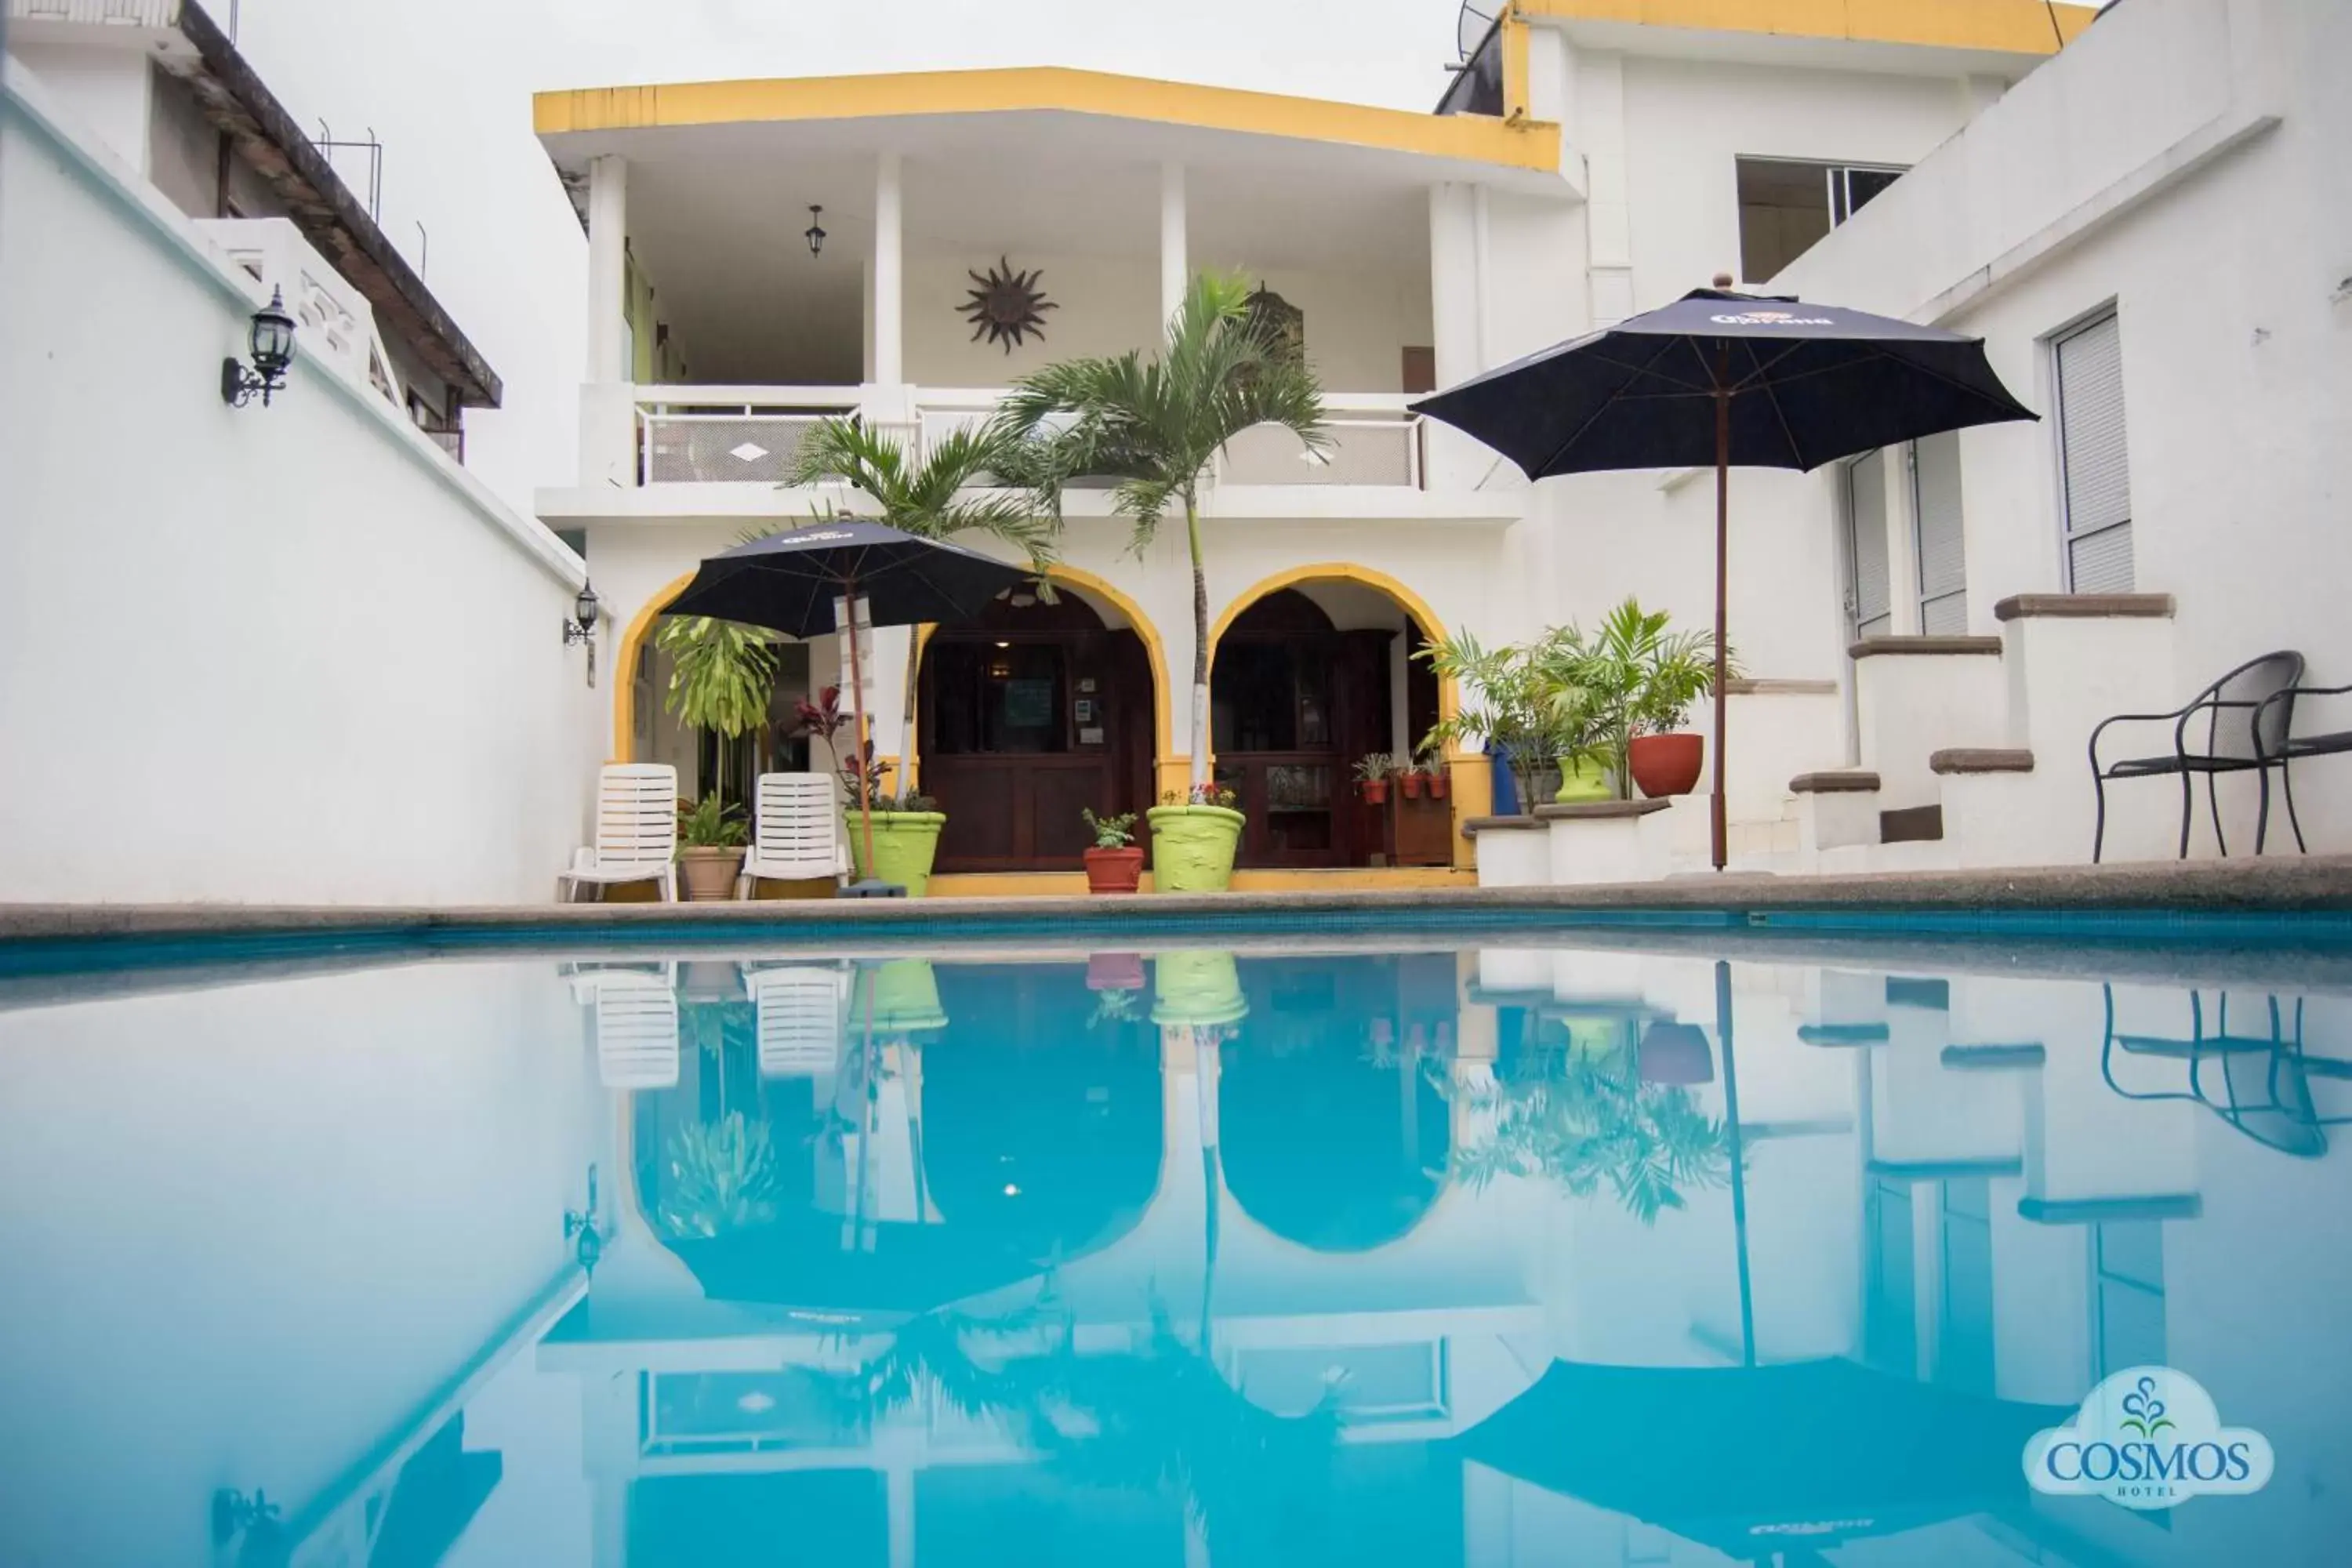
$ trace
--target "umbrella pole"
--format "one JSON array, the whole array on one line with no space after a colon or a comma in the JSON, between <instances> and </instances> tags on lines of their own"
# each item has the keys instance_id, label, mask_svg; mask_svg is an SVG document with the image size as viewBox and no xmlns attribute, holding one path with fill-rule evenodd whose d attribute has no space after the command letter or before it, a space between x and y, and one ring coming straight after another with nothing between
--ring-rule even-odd
<instances>
[{"instance_id":1,"label":"umbrella pole","mask_svg":"<svg viewBox=\"0 0 2352 1568\"><path fill-rule=\"evenodd\" d=\"M866 751L869 743L866 714L863 704L863 680L856 577L845 578L846 611L850 628L849 641L858 776L855 786L858 796L866 879L874 879L877 873Z\"/></svg>"},{"instance_id":2,"label":"umbrella pole","mask_svg":"<svg viewBox=\"0 0 2352 1568\"><path fill-rule=\"evenodd\" d=\"M1727 819L1726 773L1727 642L1727 479L1730 441L1730 390L1728 374L1728 342L1719 346L1715 380L1717 481L1713 696L1715 722L1712 787L1710 805L1712 861L1715 869L1722 871L1727 864Z\"/></svg>"},{"instance_id":3,"label":"umbrella pole","mask_svg":"<svg viewBox=\"0 0 2352 1568\"><path fill-rule=\"evenodd\" d=\"M1730 971L1727 961L1717 960L1715 966L1717 1031L1723 1058L1727 1117L1730 1151L1730 1179L1741 1323L1743 1364L1752 1368L1756 1363L1753 1300L1749 1261L1742 1141L1738 1109Z\"/></svg>"}]
</instances>

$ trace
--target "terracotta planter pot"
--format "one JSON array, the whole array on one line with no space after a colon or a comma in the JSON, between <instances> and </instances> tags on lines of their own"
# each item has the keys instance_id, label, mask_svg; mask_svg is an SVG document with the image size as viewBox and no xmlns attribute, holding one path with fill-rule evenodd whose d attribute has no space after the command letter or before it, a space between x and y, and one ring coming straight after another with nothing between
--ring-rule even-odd
<instances>
[{"instance_id":1,"label":"terracotta planter pot","mask_svg":"<svg viewBox=\"0 0 2352 1568\"><path fill-rule=\"evenodd\" d=\"M1705 739L1698 733L1680 732L1636 737L1629 743L1628 763L1634 782L1646 798L1660 798L1690 794L1699 779L1705 755Z\"/></svg>"},{"instance_id":2,"label":"terracotta planter pot","mask_svg":"<svg viewBox=\"0 0 2352 1568\"><path fill-rule=\"evenodd\" d=\"M1090 954L1087 961L1087 985L1090 991L1112 991L1139 992L1146 987L1148 981L1142 955L1132 952L1103 952Z\"/></svg>"},{"instance_id":3,"label":"terracotta planter pot","mask_svg":"<svg viewBox=\"0 0 2352 1568\"><path fill-rule=\"evenodd\" d=\"M1442 772L1428 776L1426 781L1429 796L1433 799L1446 799L1450 794L1450 775L1446 773Z\"/></svg>"},{"instance_id":4,"label":"terracotta planter pot","mask_svg":"<svg viewBox=\"0 0 2352 1568\"><path fill-rule=\"evenodd\" d=\"M679 850L677 861L682 899L693 901L724 901L731 899L748 850L742 847L689 847Z\"/></svg>"},{"instance_id":5,"label":"terracotta planter pot","mask_svg":"<svg viewBox=\"0 0 2352 1568\"><path fill-rule=\"evenodd\" d=\"M1398 775L1403 797L1407 799L1417 799L1421 797L1423 780L1419 773L1408 773Z\"/></svg>"},{"instance_id":6,"label":"terracotta planter pot","mask_svg":"<svg viewBox=\"0 0 2352 1568\"><path fill-rule=\"evenodd\" d=\"M1364 801L1368 804L1377 805L1386 804L1389 792L1389 782L1385 779L1360 782L1360 786Z\"/></svg>"},{"instance_id":7,"label":"terracotta planter pot","mask_svg":"<svg viewBox=\"0 0 2352 1568\"><path fill-rule=\"evenodd\" d=\"M1119 847L1088 847L1083 855L1090 893L1098 894L1135 893L1138 889L1145 855L1140 847L1130 845Z\"/></svg>"}]
</instances>

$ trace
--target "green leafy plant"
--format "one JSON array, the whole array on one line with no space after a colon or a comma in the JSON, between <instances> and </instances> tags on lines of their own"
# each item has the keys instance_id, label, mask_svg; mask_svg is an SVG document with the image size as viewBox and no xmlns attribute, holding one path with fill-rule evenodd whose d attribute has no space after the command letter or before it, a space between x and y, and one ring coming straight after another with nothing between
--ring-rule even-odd
<instances>
[{"instance_id":1,"label":"green leafy plant","mask_svg":"<svg viewBox=\"0 0 2352 1568\"><path fill-rule=\"evenodd\" d=\"M749 833L744 813L740 805L727 802L714 790L678 812L677 837L680 848L732 847L749 843Z\"/></svg>"},{"instance_id":2,"label":"green leafy plant","mask_svg":"<svg viewBox=\"0 0 2352 1568\"><path fill-rule=\"evenodd\" d=\"M1095 835L1095 847L1103 849L1118 849L1131 845L1136 837L1133 829L1138 816L1132 812L1106 817L1098 816L1089 808L1082 808L1081 815L1087 827Z\"/></svg>"},{"instance_id":3,"label":"green leafy plant","mask_svg":"<svg viewBox=\"0 0 2352 1568\"><path fill-rule=\"evenodd\" d=\"M1181 510L1192 576L1195 630L1191 780L1196 791L1209 783L1209 605L1198 503L1211 463L1234 437L1255 425L1276 424L1294 431L1310 453L1328 447L1320 386L1305 363L1281 351L1265 315L1253 312L1250 284L1238 275L1205 271L1193 279L1157 354L1076 360L1052 365L1017 382L1006 408L1012 424L1033 443L1037 485L1050 510L1058 512L1063 485L1080 477L1114 478L1114 504L1134 522L1132 547L1140 553L1171 510Z\"/></svg>"},{"instance_id":4,"label":"green leafy plant","mask_svg":"<svg viewBox=\"0 0 2352 1568\"><path fill-rule=\"evenodd\" d=\"M1729 1178L1730 1140L1727 1123L1706 1116L1685 1087L1641 1083L1633 1053L1621 1049L1601 1052L1574 1051L1466 1092L1488 1131L1457 1153L1457 1172L1471 1186L1482 1186L1499 1174L1549 1178L1576 1196L1591 1196L1605 1183L1626 1210L1647 1226L1664 1209L1685 1207L1685 1191L1725 1184Z\"/></svg>"},{"instance_id":5,"label":"green leafy plant","mask_svg":"<svg viewBox=\"0 0 2352 1568\"><path fill-rule=\"evenodd\" d=\"M1109 989L1096 994L1096 999L1086 1026L1090 1031L1108 1023L1132 1021L1139 1016L1141 995L1137 991L1123 989Z\"/></svg>"},{"instance_id":6,"label":"green leafy plant","mask_svg":"<svg viewBox=\"0 0 2352 1568\"><path fill-rule=\"evenodd\" d=\"M671 659L671 673L665 699L665 710L688 726L710 731L719 738L723 763L727 748L749 736L764 734L779 660L772 634L760 628L706 616L672 616L664 621L656 636L656 644Z\"/></svg>"},{"instance_id":7,"label":"green leafy plant","mask_svg":"<svg viewBox=\"0 0 2352 1568\"><path fill-rule=\"evenodd\" d=\"M657 1226L669 1239L706 1239L773 1220L782 1180L765 1122L749 1121L740 1111L730 1111L714 1122L687 1122L671 1132L665 1152L663 1190L654 1215Z\"/></svg>"},{"instance_id":8,"label":"green leafy plant","mask_svg":"<svg viewBox=\"0 0 2352 1568\"><path fill-rule=\"evenodd\" d=\"M1557 631L1536 642L1488 647L1465 630L1416 652L1443 679L1454 681L1462 697L1456 713L1432 728L1423 741L1423 750L1439 750L1474 739L1504 756L1528 810L1535 804L1537 775L1554 763L1587 755L1594 742L1592 703L1580 681L1572 640Z\"/></svg>"},{"instance_id":9,"label":"green leafy plant","mask_svg":"<svg viewBox=\"0 0 2352 1568\"><path fill-rule=\"evenodd\" d=\"M1397 771L1397 758L1391 753L1375 752L1362 756L1353 765L1354 775L1361 783L1377 783L1389 777Z\"/></svg>"}]
</instances>

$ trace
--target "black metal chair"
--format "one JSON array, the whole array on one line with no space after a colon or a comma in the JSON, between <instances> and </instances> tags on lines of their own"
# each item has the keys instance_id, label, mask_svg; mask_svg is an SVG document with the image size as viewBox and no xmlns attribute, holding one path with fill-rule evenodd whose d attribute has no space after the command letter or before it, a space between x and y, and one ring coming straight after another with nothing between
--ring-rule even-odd
<instances>
[{"instance_id":1,"label":"black metal chair","mask_svg":"<svg viewBox=\"0 0 2352 1568\"><path fill-rule=\"evenodd\" d=\"M2278 766L2282 775L2282 791L2299 852L2307 852L2293 798L2291 764L2294 760L2352 752L2352 730L2301 736L2293 733L2294 703L2299 699L2328 698L2352 694L2352 686L2316 688L2294 686L2272 695L2257 716L2255 727L2257 739L2269 745L2271 736L2279 737L2268 759ZM2258 826L2257 853L2261 852L2266 826L2266 813ZM2274 704L2281 710L2273 721L2268 711Z\"/></svg>"},{"instance_id":2,"label":"black metal chair","mask_svg":"<svg viewBox=\"0 0 2352 1568\"><path fill-rule=\"evenodd\" d=\"M2300 652L2283 650L2263 655L2235 668L2198 693L2187 705L2165 713L2113 715L2094 728L2088 748L2097 805L2093 861L2103 857L2106 783L2116 780L2179 776L2183 793L2179 858L2187 858L2193 819L2193 778L2205 776L2215 835L2224 858L2228 853L2218 806L2217 777L2221 773L2252 771L2258 775L2261 796L2257 852L2266 830L2269 804L2268 771L2284 765L2283 753L2292 720L2292 704L2277 700L2293 695L2305 666ZM2099 753L2101 737L2114 724L2171 723L2173 749L2168 754L2133 757L2102 763ZM2189 728L2200 713L2208 716L2200 746L2192 746Z\"/></svg>"}]
</instances>

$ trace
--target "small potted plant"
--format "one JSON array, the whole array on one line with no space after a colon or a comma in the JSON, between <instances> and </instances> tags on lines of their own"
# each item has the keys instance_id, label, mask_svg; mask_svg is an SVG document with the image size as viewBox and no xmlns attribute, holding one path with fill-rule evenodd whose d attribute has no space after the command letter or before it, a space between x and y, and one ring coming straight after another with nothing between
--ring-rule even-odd
<instances>
[{"instance_id":1,"label":"small potted plant","mask_svg":"<svg viewBox=\"0 0 2352 1568\"><path fill-rule=\"evenodd\" d=\"M1432 800L1444 800L1450 795L1450 773L1442 752L1433 749L1423 751L1416 769L1423 780L1426 793Z\"/></svg>"},{"instance_id":2,"label":"small potted plant","mask_svg":"<svg viewBox=\"0 0 2352 1568\"><path fill-rule=\"evenodd\" d=\"M1704 631L1671 632L1665 612L1646 612L1631 597L1611 613L1597 640L1597 654L1617 668L1616 684L1622 693L1625 773L1645 797L1661 798L1689 794L1698 782L1705 755L1705 736L1683 731L1692 705L1714 690L1714 647L1712 635Z\"/></svg>"},{"instance_id":3,"label":"small potted plant","mask_svg":"<svg viewBox=\"0 0 2352 1568\"><path fill-rule=\"evenodd\" d=\"M1392 760L1395 775L1402 797L1409 800L1419 799L1423 793L1423 778L1410 756L1397 755Z\"/></svg>"},{"instance_id":4,"label":"small potted plant","mask_svg":"<svg viewBox=\"0 0 2352 1568\"><path fill-rule=\"evenodd\" d=\"M724 900L731 897L746 857L749 835L740 806L725 802L715 790L679 812L677 861L683 898L696 901Z\"/></svg>"},{"instance_id":5,"label":"small potted plant","mask_svg":"<svg viewBox=\"0 0 2352 1568\"><path fill-rule=\"evenodd\" d=\"M1133 812L1101 817L1088 808L1082 808L1081 816L1096 842L1083 853L1090 894L1134 893L1139 889L1144 851L1134 843L1133 827L1138 816Z\"/></svg>"},{"instance_id":6,"label":"small potted plant","mask_svg":"<svg viewBox=\"0 0 2352 1568\"><path fill-rule=\"evenodd\" d=\"M1386 803L1390 787L1390 780L1394 769L1394 759L1387 752L1371 752L1359 759L1354 767L1363 800L1369 805L1379 805Z\"/></svg>"},{"instance_id":7,"label":"small potted plant","mask_svg":"<svg viewBox=\"0 0 2352 1568\"><path fill-rule=\"evenodd\" d=\"M1223 891L1229 886L1240 835L1246 819L1238 809L1235 792L1210 782L1194 786L1188 792L1169 791L1147 815L1153 837L1152 860L1157 892Z\"/></svg>"}]
</instances>

